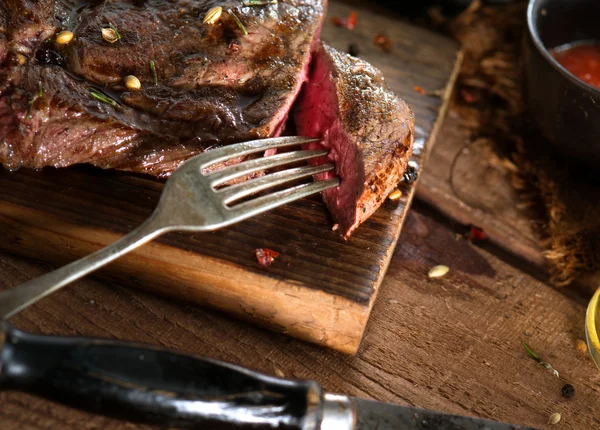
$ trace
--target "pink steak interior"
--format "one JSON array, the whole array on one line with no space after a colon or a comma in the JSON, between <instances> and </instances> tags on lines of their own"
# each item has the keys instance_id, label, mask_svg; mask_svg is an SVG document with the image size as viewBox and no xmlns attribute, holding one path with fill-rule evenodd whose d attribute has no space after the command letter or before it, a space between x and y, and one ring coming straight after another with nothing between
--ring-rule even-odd
<instances>
[{"instance_id":1,"label":"pink steak interior","mask_svg":"<svg viewBox=\"0 0 600 430\"><path fill-rule=\"evenodd\" d=\"M320 164L332 160L336 166L335 174L341 179L340 186L323 192L323 198L340 230L343 235L356 223L356 202L362 191L362 184L364 180L364 168L357 153L357 146L353 141L353 137L346 132L340 119L339 104L335 84L332 79L333 66L326 52L321 48L313 56L309 79L302 91L294 109L294 117L298 134L302 136L315 137L322 139L319 143L308 144L310 149L317 149L322 147L330 152L328 156L313 161L314 164ZM334 176L333 172L329 172L318 175L317 179L326 179Z\"/></svg>"}]
</instances>

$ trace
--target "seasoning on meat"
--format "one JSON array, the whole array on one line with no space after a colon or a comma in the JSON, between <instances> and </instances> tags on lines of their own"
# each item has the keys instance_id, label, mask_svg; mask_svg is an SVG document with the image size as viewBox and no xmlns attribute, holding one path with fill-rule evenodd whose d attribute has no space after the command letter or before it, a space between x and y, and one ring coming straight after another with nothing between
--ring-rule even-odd
<instances>
[{"instance_id":1,"label":"seasoning on meat","mask_svg":"<svg viewBox=\"0 0 600 430\"><path fill-rule=\"evenodd\" d=\"M55 40L57 44L61 45L65 45L69 43L73 40L74 34L70 31L60 31L62 32L58 33Z\"/></svg>"},{"instance_id":2,"label":"seasoning on meat","mask_svg":"<svg viewBox=\"0 0 600 430\"><path fill-rule=\"evenodd\" d=\"M279 253L268 248L258 248L254 250L258 263L263 267L268 267L274 262L275 258L279 256Z\"/></svg>"},{"instance_id":3,"label":"seasoning on meat","mask_svg":"<svg viewBox=\"0 0 600 430\"><path fill-rule=\"evenodd\" d=\"M277 4L279 0L244 0L243 5L246 6L260 6L273 4Z\"/></svg>"},{"instance_id":4,"label":"seasoning on meat","mask_svg":"<svg viewBox=\"0 0 600 430\"><path fill-rule=\"evenodd\" d=\"M222 7L220 6L216 6L209 10L205 16L205 17L202 23L212 25L216 23L219 19L221 17L222 11Z\"/></svg>"},{"instance_id":5,"label":"seasoning on meat","mask_svg":"<svg viewBox=\"0 0 600 430\"><path fill-rule=\"evenodd\" d=\"M82 7L66 8L63 0L0 2L0 20L9 24L0 26L0 164L9 169L23 168L62 167L80 163L165 177L185 161L209 148L254 139L278 136L285 126L290 108L307 76L311 52L324 18L325 0L287 0L278 4L243 8L241 1L194 0L182 12L180 2L146 0L140 8L139 2L122 0L82 3ZM216 26L202 25L203 16L216 4L225 9ZM36 122L25 120L39 80L44 83L44 96L33 104ZM15 55L2 55L2 41L28 59L21 67L9 67L16 59ZM67 27L77 36L67 45L53 44L56 33ZM123 77L134 74L143 85L139 91L124 90ZM229 7L237 14L249 34L245 37L226 11ZM118 42L108 43L101 35L102 28L107 28ZM226 17L227 25L218 25ZM36 109L38 103L45 109Z\"/></svg>"},{"instance_id":6,"label":"seasoning on meat","mask_svg":"<svg viewBox=\"0 0 600 430\"><path fill-rule=\"evenodd\" d=\"M89 93L91 97L101 102L112 106L116 108L120 108L120 107L119 103L107 95L98 90L94 88L89 88Z\"/></svg>"},{"instance_id":7,"label":"seasoning on meat","mask_svg":"<svg viewBox=\"0 0 600 430\"><path fill-rule=\"evenodd\" d=\"M102 38L106 41L110 43L115 43L120 40L120 36L117 31L113 28L103 28L101 31Z\"/></svg>"},{"instance_id":8,"label":"seasoning on meat","mask_svg":"<svg viewBox=\"0 0 600 430\"><path fill-rule=\"evenodd\" d=\"M155 62L152 60L149 61L149 66L152 76L155 85L159 84L158 83L158 77L156 69Z\"/></svg>"},{"instance_id":9,"label":"seasoning on meat","mask_svg":"<svg viewBox=\"0 0 600 430\"><path fill-rule=\"evenodd\" d=\"M124 83L127 89L134 91L136 91L141 89L141 83L139 79L135 76L131 75L129 75L124 78Z\"/></svg>"},{"instance_id":10,"label":"seasoning on meat","mask_svg":"<svg viewBox=\"0 0 600 430\"><path fill-rule=\"evenodd\" d=\"M232 10L233 9L228 9L228 14L232 17L236 24L243 33L247 36L248 34L248 32L246 28L239 18Z\"/></svg>"}]
</instances>

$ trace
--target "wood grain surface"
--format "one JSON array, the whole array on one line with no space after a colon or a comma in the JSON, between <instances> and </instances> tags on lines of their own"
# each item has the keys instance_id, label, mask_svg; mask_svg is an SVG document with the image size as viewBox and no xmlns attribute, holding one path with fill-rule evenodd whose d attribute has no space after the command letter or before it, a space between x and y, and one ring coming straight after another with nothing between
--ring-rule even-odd
<instances>
[{"instance_id":1,"label":"wood grain surface","mask_svg":"<svg viewBox=\"0 0 600 430\"><path fill-rule=\"evenodd\" d=\"M457 112L452 109L452 101L450 101L449 114L445 119L439 133L440 137L430 153L428 162L436 167L426 169L420 180L417 190L417 198L428 203L449 218L465 226L474 225L484 229L492 243L507 253L519 259L522 267L544 280L548 280L546 261L543 254L543 235L539 223L544 221L543 210L531 204L531 200L523 199L512 185L514 164L506 163L507 155L498 150L490 139L472 140L467 127L462 124ZM591 297L600 284L600 273L590 273L577 280L569 287L588 298Z\"/></svg>"},{"instance_id":2,"label":"wood grain surface","mask_svg":"<svg viewBox=\"0 0 600 430\"><path fill-rule=\"evenodd\" d=\"M322 202L317 198L303 200L215 233L169 234L129 254L99 272L103 276L124 281L133 286L219 309L243 319L348 353L356 352L380 284L385 273L413 194L413 186L404 186L402 199L394 203L388 202L346 242L331 230L332 223ZM152 213L163 184L145 177L79 167L59 170L0 172L0 249L58 264L70 262L113 242L139 224ZM356 43L361 57L382 69L390 87L408 102L416 116L415 162L422 164L437 132L438 120L443 114L459 60L457 44L442 36L361 8L358 12L360 21L355 31L334 27L328 18L321 37L340 50L347 50L349 43ZM281 253L275 263L266 270L258 266L252 251L263 246ZM372 43L373 39L383 28L393 42L392 52L386 53ZM329 16L347 16L351 8L339 3L331 3ZM441 94L442 98L426 96L415 91L415 86Z\"/></svg>"},{"instance_id":3,"label":"wood grain surface","mask_svg":"<svg viewBox=\"0 0 600 430\"><path fill-rule=\"evenodd\" d=\"M216 312L162 299L153 295L89 278L40 302L13 318L12 322L22 329L50 334L102 336L148 343L239 364L262 372L318 380L328 390L368 398L468 415L473 415L545 428L548 416L556 411L562 414L560 429L600 429L600 422L595 411L600 400L598 389L600 374L589 359L575 350L573 342L583 337L584 300L558 292L465 240L422 208L417 207L409 216L374 308L359 354L352 357L238 322ZM144 428L78 412L24 394L6 393L0 395L2 429L133 429ZM0 259L0 284L8 286L45 272L50 267L3 255ZM560 377L536 365L523 350L520 341L525 341L558 370ZM426 277L429 267L445 263L451 270L444 278L433 280ZM571 383L577 391L573 399L564 399L559 392L564 383Z\"/></svg>"},{"instance_id":4,"label":"wood grain surface","mask_svg":"<svg viewBox=\"0 0 600 430\"><path fill-rule=\"evenodd\" d=\"M431 150L430 159L437 168L427 170L422 177L417 196L432 205L457 222L467 225L477 225L486 231L493 242L537 266L543 266L544 262L539 241L531 220L536 218L521 200L511 183L511 170L502 161L501 157L487 139L472 141L467 128L463 126L456 112L451 110L440 131L441 141Z\"/></svg>"}]
</instances>

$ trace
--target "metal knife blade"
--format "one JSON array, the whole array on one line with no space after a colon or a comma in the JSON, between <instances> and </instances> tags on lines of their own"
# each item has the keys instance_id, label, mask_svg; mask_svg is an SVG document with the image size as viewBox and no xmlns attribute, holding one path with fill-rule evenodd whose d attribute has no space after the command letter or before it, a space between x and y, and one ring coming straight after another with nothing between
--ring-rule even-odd
<instances>
[{"instance_id":1,"label":"metal knife blade","mask_svg":"<svg viewBox=\"0 0 600 430\"><path fill-rule=\"evenodd\" d=\"M503 423L479 418L453 415L429 410L367 400L353 397L352 401L357 417L356 430L534 430L530 427L527 427Z\"/></svg>"}]
</instances>

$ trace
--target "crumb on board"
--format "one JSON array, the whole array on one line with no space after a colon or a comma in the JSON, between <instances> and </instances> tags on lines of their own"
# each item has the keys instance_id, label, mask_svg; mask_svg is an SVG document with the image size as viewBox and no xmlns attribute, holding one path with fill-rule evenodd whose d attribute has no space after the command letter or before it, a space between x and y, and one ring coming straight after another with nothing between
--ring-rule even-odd
<instances>
[{"instance_id":1,"label":"crumb on board","mask_svg":"<svg viewBox=\"0 0 600 430\"><path fill-rule=\"evenodd\" d=\"M467 238L472 242L479 242L484 240L487 239L487 234L483 229L476 226L471 226L469 231L467 235Z\"/></svg>"},{"instance_id":2,"label":"crumb on board","mask_svg":"<svg viewBox=\"0 0 600 430\"><path fill-rule=\"evenodd\" d=\"M254 252L257 259L259 265L263 267L269 267L275 260L275 258L279 256L279 253L268 248L257 248Z\"/></svg>"},{"instance_id":3,"label":"crumb on board","mask_svg":"<svg viewBox=\"0 0 600 430\"><path fill-rule=\"evenodd\" d=\"M555 413L551 414L548 420L548 424L553 425L557 424L560 422L561 418L561 414L559 413Z\"/></svg>"},{"instance_id":4,"label":"crumb on board","mask_svg":"<svg viewBox=\"0 0 600 430\"><path fill-rule=\"evenodd\" d=\"M420 94L425 95L426 93L426 91L420 86L415 86L414 89L414 91Z\"/></svg>"},{"instance_id":5,"label":"crumb on board","mask_svg":"<svg viewBox=\"0 0 600 430\"><path fill-rule=\"evenodd\" d=\"M587 354L588 350L587 345L585 341L581 339L577 339L574 344L576 351L582 354L583 355Z\"/></svg>"},{"instance_id":6,"label":"crumb on board","mask_svg":"<svg viewBox=\"0 0 600 430\"><path fill-rule=\"evenodd\" d=\"M398 200L402 197L403 193L399 189L395 189L388 195L388 199L393 201Z\"/></svg>"},{"instance_id":7,"label":"crumb on board","mask_svg":"<svg viewBox=\"0 0 600 430\"><path fill-rule=\"evenodd\" d=\"M477 92L473 89L469 88L462 88L459 90L459 94L462 100L467 104L473 104L479 101L479 96Z\"/></svg>"},{"instance_id":8,"label":"crumb on board","mask_svg":"<svg viewBox=\"0 0 600 430\"><path fill-rule=\"evenodd\" d=\"M354 30L356 26L357 20L357 14L355 11L351 11L348 17L347 18L339 17L334 17L330 20L335 26L345 28L349 30Z\"/></svg>"},{"instance_id":9,"label":"crumb on board","mask_svg":"<svg viewBox=\"0 0 600 430\"><path fill-rule=\"evenodd\" d=\"M439 278L445 276L449 271L449 267L448 267L444 265L438 265L431 268L428 273L428 277L431 278Z\"/></svg>"},{"instance_id":10,"label":"crumb on board","mask_svg":"<svg viewBox=\"0 0 600 430\"><path fill-rule=\"evenodd\" d=\"M392 44L392 42L390 38L383 34L379 33L374 37L373 42L375 45L380 47L383 51L387 53L391 52Z\"/></svg>"}]
</instances>

